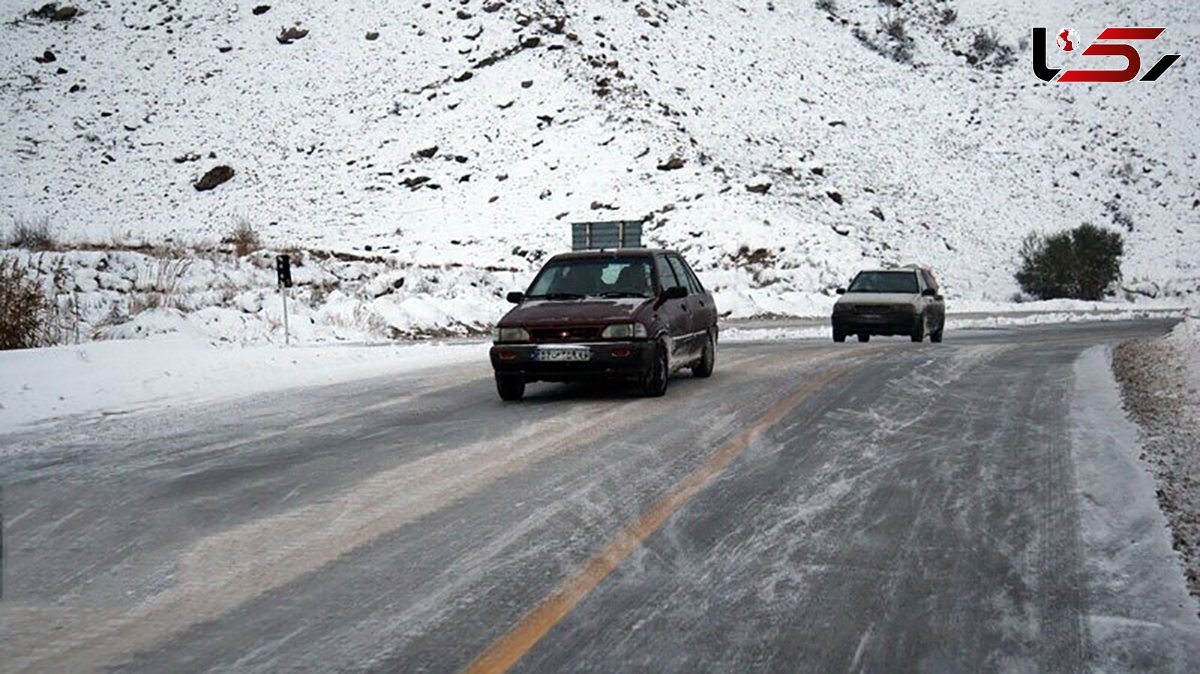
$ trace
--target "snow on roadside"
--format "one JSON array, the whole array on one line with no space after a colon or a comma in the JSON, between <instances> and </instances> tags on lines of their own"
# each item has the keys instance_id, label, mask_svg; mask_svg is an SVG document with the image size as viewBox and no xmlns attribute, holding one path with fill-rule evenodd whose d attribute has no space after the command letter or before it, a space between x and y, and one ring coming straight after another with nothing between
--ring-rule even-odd
<instances>
[{"instance_id":1,"label":"snow on roadside","mask_svg":"<svg viewBox=\"0 0 1200 674\"><path fill-rule=\"evenodd\" d=\"M1200 597L1200 489L1195 488L1200 482L1200 303L1196 303L1170 334L1159 338L1132 340L1115 347L1113 354L1113 369L1122 386L1125 407L1143 429L1142 458L1150 468L1157 483L1156 494L1161 507L1171 525L1174 547L1184 560L1189 586L1195 596Z\"/></svg>"},{"instance_id":2,"label":"snow on roadside","mask_svg":"<svg viewBox=\"0 0 1200 674\"><path fill-rule=\"evenodd\" d=\"M41 349L0 352L0 435L53 419L74 415L104 416L186 406L306 386L341 383L368 377L403 374L430 367L472 362L486 363L486 344L411 343L400 345L337 345L282 348L278 346L219 347L193 336L175 334L136 340L111 341Z\"/></svg>"},{"instance_id":3,"label":"snow on roadside","mask_svg":"<svg viewBox=\"0 0 1200 674\"><path fill-rule=\"evenodd\" d=\"M1192 399L1191 411L1195 420L1200 423L1200 299L1197 299L1189 310L1184 321L1177 325L1165 341L1178 352L1182 366L1182 371L1190 382L1190 392Z\"/></svg>"},{"instance_id":4,"label":"snow on roadside","mask_svg":"<svg viewBox=\"0 0 1200 674\"><path fill-rule=\"evenodd\" d=\"M1200 662L1200 618L1196 601L1190 597L1166 519L1155 501L1156 484L1145 463L1138 459L1139 438L1137 429L1121 409L1121 392L1113 376L1105 346L1087 350L1075 363L1075 379L1070 411L1073 453L1085 563L1083 576L1089 609L1087 620L1094 650L1092 663L1098 671L1195 671Z\"/></svg>"}]
</instances>

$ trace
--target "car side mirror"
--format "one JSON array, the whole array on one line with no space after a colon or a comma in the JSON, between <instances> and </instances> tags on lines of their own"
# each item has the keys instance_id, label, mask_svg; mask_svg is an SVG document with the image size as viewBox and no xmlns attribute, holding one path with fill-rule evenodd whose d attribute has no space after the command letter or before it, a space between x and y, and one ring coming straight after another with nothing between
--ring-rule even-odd
<instances>
[{"instance_id":1,"label":"car side mirror","mask_svg":"<svg viewBox=\"0 0 1200 674\"><path fill-rule=\"evenodd\" d=\"M937 291L931 288L927 288L920 293L925 297L929 297L936 298L937 296Z\"/></svg>"},{"instance_id":2,"label":"car side mirror","mask_svg":"<svg viewBox=\"0 0 1200 674\"><path fill-rule=\"evenodd\" d=\"M524 292L509 292L506 299L509 303L516 304L520 304L524 301L525 297Z\"/></svg>"},{"instance_id":3,"label":"car side mirror","mask_svg":"<svg viewBox=\"0 0 1200 674\"><path fill-rule=\"evenodd\" d=\"M687 289L681 286L673 286L675 287L668 288L663 291L661 298L664 301L683 299L687 298Z\"/></svg>"},{"instance_id":4,"label":"car side mirror","mask_svg":"<svg viewBox=\"0 0 1200 674\"><path fill-rule=\"evenodd\" d=\"M837 288L836 290L836 294L838 295L842 295L846 294L846 288Z\"/></svg>"}]
</instances>

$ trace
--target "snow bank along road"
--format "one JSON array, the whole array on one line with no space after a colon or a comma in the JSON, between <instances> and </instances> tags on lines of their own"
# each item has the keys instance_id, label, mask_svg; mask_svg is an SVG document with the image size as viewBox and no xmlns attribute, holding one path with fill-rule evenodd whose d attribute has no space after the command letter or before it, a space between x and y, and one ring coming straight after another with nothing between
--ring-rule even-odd
<instances>
[{"instance_id":1,"label":"snow bank along road","mask_svg":"<svg viewBox=\"0 0 1200 674\"><path fill-rule=\"evenodd\" d=\"M589 671L1200 671L1200 619L1185 589L1149 482L1136 463L1136 430L1123 420L1104 345L1166 331L1169 321L1143 321L960 332L947 344L781 342L728 345L711 380L679 376L663 399L638 399L582 387L537 386L519 406L498 402L484 362L193 409L60 423L53 428L2 437L4 583L0 611L0 670L9 671Z\"/></svg>"}]
</instances>

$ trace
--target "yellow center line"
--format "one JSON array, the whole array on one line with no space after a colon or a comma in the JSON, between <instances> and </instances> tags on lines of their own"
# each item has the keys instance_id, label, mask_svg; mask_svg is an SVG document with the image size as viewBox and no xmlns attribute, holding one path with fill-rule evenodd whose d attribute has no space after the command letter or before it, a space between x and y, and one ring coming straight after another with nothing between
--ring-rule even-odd
<instances>
[{"instance_id":1,"label":"yellow center line","mask_svg":"<svg viewBox=\"0 0 1200 674\"><path fill-rule=\"evenodd\" d=\"M853 366L847 365L830 369L809 380L771 408L750 426L728 441L701 466L686 476L631 524L623 530L496 641L464 670L464 674L500 674L509 670L649 537L673 515L726 469L767 430L782 420L785 415L814 393L849 371Z\"/></svg>"}]
</instances>

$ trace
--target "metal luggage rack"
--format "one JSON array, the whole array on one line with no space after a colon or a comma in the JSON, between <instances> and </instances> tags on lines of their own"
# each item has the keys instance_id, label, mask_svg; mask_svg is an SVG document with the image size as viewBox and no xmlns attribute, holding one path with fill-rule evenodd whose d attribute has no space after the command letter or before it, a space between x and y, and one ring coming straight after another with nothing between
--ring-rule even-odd
<instances>
[{"instance_id":1,"label":"metal luggage rack","mask_svg":"<svg viewBox=\"0 0 1200 674\"><path fill-rule=\"evenodd\" d=\"M611 221L572 223L572 251L599 250L608 250L622 248L642 248L643 219L635 221Z\"/></svg>"}]
</instances>

